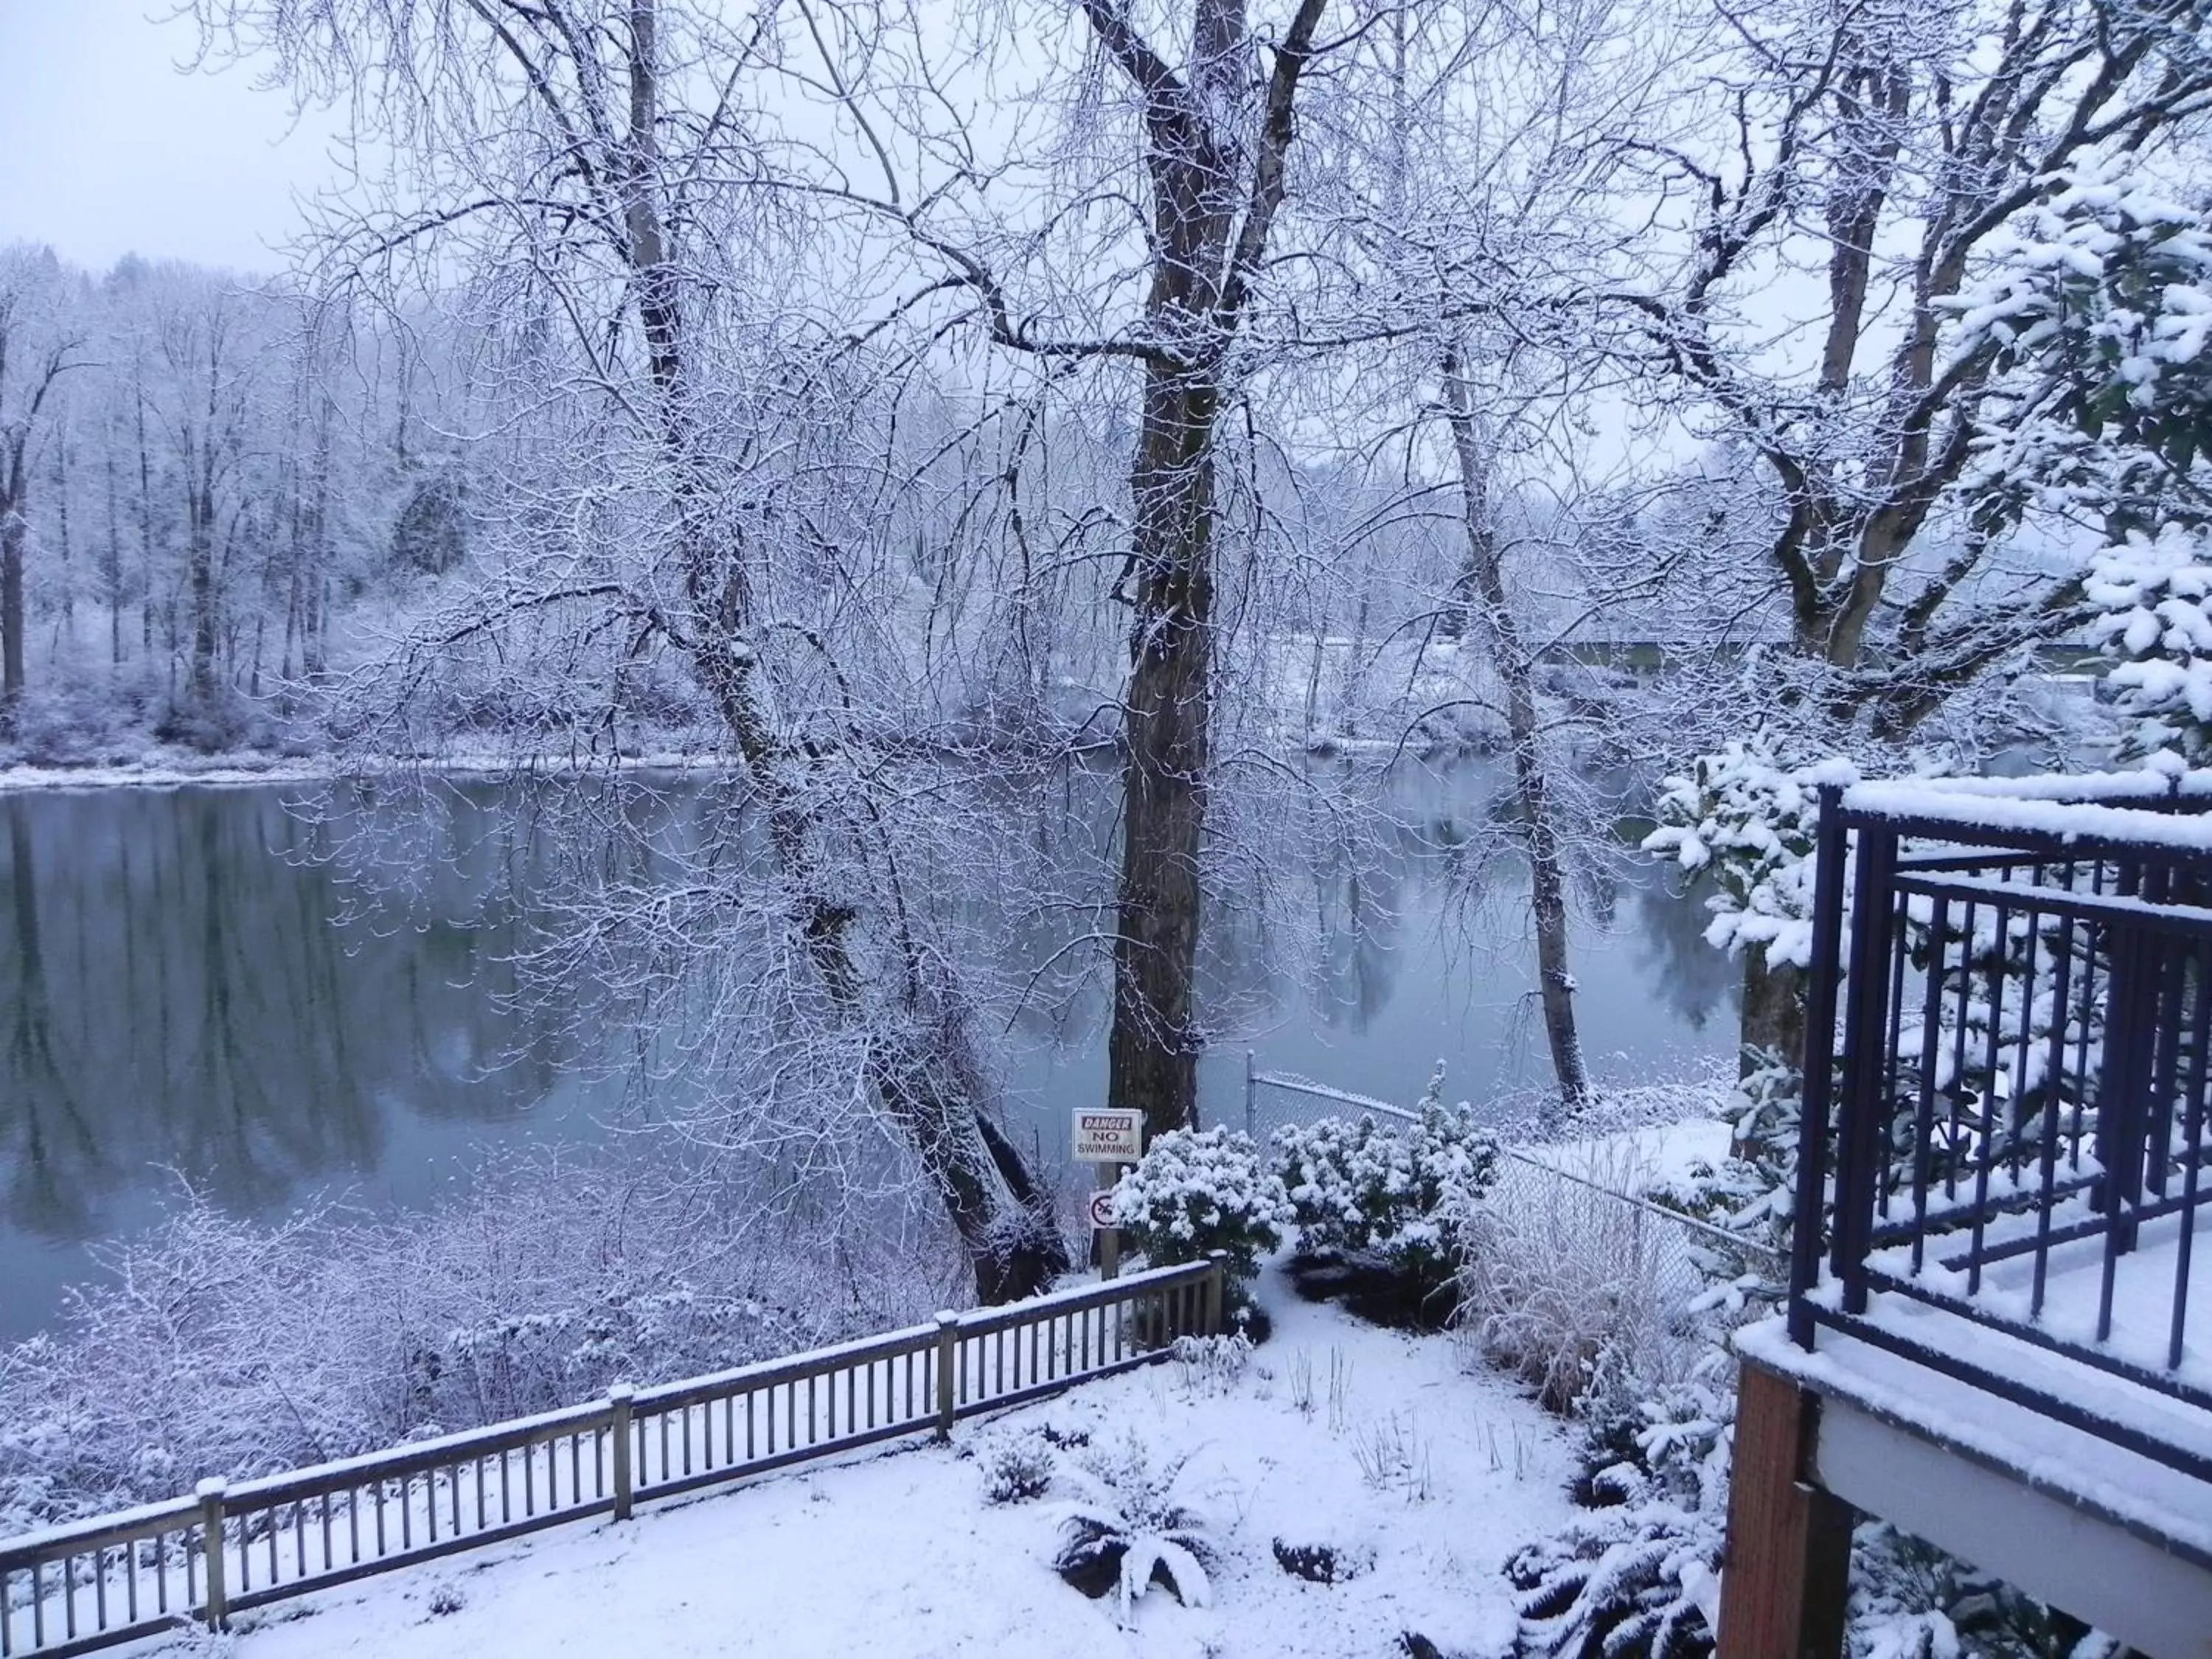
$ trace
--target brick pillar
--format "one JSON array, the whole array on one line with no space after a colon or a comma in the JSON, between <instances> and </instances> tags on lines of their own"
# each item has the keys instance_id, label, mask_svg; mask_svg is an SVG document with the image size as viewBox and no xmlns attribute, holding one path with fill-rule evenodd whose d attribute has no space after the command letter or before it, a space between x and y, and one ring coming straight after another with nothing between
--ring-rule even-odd
<instances>
[{"instance_id":1,"label":"brick pillar","mask_svg":"<svg viewBox=\"0 0 2212 1659\"><path fill-rule=\"evenodd\" d=\"M1741 1366L1733 1454L1729 1531L1724 1559L1717 1659L1840 1659L1844 1645L1852 1512L1847 1505L1809 1480L1819 1407L1818 1398L1781 1376L1747 1363Z\"/></svg>"}]
</instances>

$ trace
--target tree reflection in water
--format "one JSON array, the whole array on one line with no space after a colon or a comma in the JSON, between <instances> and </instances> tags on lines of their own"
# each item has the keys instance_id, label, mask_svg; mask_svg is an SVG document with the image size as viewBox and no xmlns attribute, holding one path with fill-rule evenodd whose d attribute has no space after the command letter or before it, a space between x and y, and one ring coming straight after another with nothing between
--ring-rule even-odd
<instances>
[{"instance_id":1,"label":"tree reflection in water","mask_svg":"<svg viewBox=\"0 0 2212 1659\"><path fill-rule=\"evenodd\" d=\"M231 1207L258 1214L333 1176L367 1176L385 1168L410 1119L492 1120L512 1115L546 1093L558 1054L552 1034L502 998L517 923L468 894L473 920L400 928L333 926L346 900L335 872L314 856L319 830L289 813L276 790L137 792L2 798L9 872L0 888L0 1006L7 1025L0 1057L0 1161L10 1224L47 1238L76 1239L110 1231L107 1201L174 1170ZM467 887L471 872L459 869L442 880Z\"/></svg>"},{"instance_id":2,"label":"tree reflection in water","mask_svg":"<svg viewBox=\"0 0 2212 1659\"><path fill-rule=\"evenodd\" d=\"M51 1251L144 1224L178 1174L238 1214L282 1213L317 1188L349 1187L378 1206L429 1201L489 1144L599 1137L615 1111L662 1107L701 1081L625 1070L654 1040L613 1018L592 987L526 984L514 962L559 926L582 870L652 887L665 848L697 844L730 799L708 780L664 777L629 786L441 786L401 805L368 788L333 792L313 814L289 811L280 788L130 790L0 797L6 864L0 909L0 1340L40 1325L83 1258ZM1200 1074L1206 1115L1241 1115L1242 1048L1254 1045L1262 1065L1410 1099L1443 1055L1462 1097L1542 1082L1544 1060L1528 1016L1525 878L1495 811L1503 777L1474 762L1437 771L1401 768L1381 786L1334 764L1231 797L1218 814L1198 1000L1218 1049ZM1067 1108L1101 1091L1115 809L1112 775L1070 766L1052 789L1004 789L1004 834L988 858L958 848L915 884L941 907L1008 1047L1003 1080L1048 1149L1062 1140ZM1626 865L1583 872L1576 943L1591 1060L1600 1076L1665 1076L1731 1042L1733 972L1701 939L1703 908ZM646 832L611 834L609 812Z\"/></svg>"}]
</instances>

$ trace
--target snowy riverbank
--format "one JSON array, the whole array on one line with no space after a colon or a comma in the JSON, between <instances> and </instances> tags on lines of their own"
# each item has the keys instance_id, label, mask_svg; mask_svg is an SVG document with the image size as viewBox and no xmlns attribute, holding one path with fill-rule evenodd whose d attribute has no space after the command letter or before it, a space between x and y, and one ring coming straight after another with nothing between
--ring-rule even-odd
<instances>
[{"instance_id":1,"label":"snowy riverbank","mask_svg":"<svg viewBox=\"0 0 2212 1659\"><path fill-rule=\"evenodd\" d=\"M201 756L189 750L156 748L131 763L74 767L0 766L0 793L99 790L122 787L247 787L328 782L341 775L336 764L326 759L284 757L249 752ZM592 757L565 763L556 757L524 758L488 751L461 751L431 761L386 763L382 770L415 769L456 778L513 776L520 773L556 775L606 772L712 772L730 767L729 756L708 750L650 750L616 757ZM361 769L349 764L347 774L358 776Z\"/></svg>"}]
</instances>

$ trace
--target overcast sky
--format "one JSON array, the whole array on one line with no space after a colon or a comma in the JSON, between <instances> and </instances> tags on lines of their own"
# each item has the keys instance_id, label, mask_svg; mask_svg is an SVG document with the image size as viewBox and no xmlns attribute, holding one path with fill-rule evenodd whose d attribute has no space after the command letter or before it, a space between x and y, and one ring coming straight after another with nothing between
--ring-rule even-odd
<instances>
[{"instance_id":1,"label":"overcast sky","mask_svg":"<svg viewBox=\"0 0 2212 1659\"><path fill-rule=\"evenodd\" d=\"M194 51L197 35L189 23L155 21L173 9L169 0L0 0L0 244L25 240L52 244L67 260L100 269L130 252L253 270L273 270L283 262L275 250L300 224L294 197L330 176L324 120L295 128L284 94L256 88L247 71L182 74L177 65Z\"/></svg>"}]
</instances>

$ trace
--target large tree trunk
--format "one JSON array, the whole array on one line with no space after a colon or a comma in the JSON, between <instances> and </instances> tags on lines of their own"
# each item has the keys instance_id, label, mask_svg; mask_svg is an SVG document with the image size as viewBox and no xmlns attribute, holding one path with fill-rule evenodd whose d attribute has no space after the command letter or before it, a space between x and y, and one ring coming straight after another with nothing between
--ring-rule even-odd
<instances>
[{"instance_id":1,"label":"large tree trunk","mask_svg":"<svg viewBox=\"0 0 2212 1659\"><path fill-rule=\"evenodd\" d=\"M311 483L301 534L295 544L295 578L303 598L304 611L301 644L301 670L310 682L321 682L327 670L319 597L330 562L329 504L331 481L331 431L336 405L326 396L320 400Z\"/></svg>"},{"instance_id":2,"label":"large tree trunk","mask_svg":"<svg viewBox=\"0 0 2212 1659\"><path fill-rule=\"evenodd\" d=\"M1096 36L1139 90L1144 105L1152 232L1145 328L1159 346L1146 361L1142 424L1131 473L1133 531L1126 597L1133 608L1130 670L1125 690L1122 846L1117 890L1114 1016L1109 1042L1109 1100L1144 1112L1148 1138L1195 1121L1197 1058L1202 1042L1194 1008L1212 708L1215 463L1223 368L1282 198L1295 93L1320 20L1322 0L1302 0L1284 33L1254 122L1255 68L1243 0L1192 0L1188 70L1179 75L1144 40L1124 0L1081 0Z\"/></svg>"},{"instance_id":3,"label":"large tree trunk","mask_svg":"<svg viewBox=\"0 0 2212 1659\"><path fill-rule=\"evenodd\" d=\"M188 504L187 576L191 636L190 690L195 701L204 703L213 696L217 644L213 504L210 490L195 490Z\"/></svg>"},{"instance_id":4,"label":"large tree trunk","mask_svg":"<svg viewBox=\"0 0 2212 1659\"><path fill-rule=\"evenodd\" d=\"M1501 550L1491 519L1487 460L1472 392L1455 353L1447 353L1443 366L1448 410L1460 472L1467 553L1455 602L1462 615L1479 614L1490 635L1492 660L1505 690L1508 732L1514 772L1514 799L1530 872L1532 911L1537 945L1539 990L1547 1037L1562 1103L1571 1109L1587 1104L1590 1091L1572 1002L1576 985L1569 969L1569 916L1561 845L1550 803L1542 749L1534 661L1505 592Z\"/></svg>"},{"instance_id":5,"label":"large tree trunk","mask_svg":"<svg viewBox=\"0 0 2212 1659\"><path fill-rule=\"evenodd\" d=\"M1155 366L1147 372L1142 434L1133 473L1136 618L1126 699L1121 849L1115 960L1115 1017L1109 1041L1109 1101L1144 1111L1146 1139L1195 1121L1197 1059L1202 1042L1193 1016L1212 707L1212 532L1217 390L1206 377Z\"/></svg>"},{"instance_id":6,"label":"large tree trunk","mask_svg":"<svg viewBox=\"0 0 2212 1659\"><path fill-rule=\"evenodd\" d=\"M1795 965L1770 963L1764 951L1755 949L1745 952L1741 991L1739 1076L1740 1083L1776 1060L1795 1069L1803 1065L1806 1034L1805 973ZM1731 1141L1731 1156L1754 1158L1759 1148L1740 1136L1747 1123L1739 1126L1739 1137Z\"/></svg>"},{"instance_id":7,"label":"large tree trunk","mask_svg":"<svg viewBox=\"0 0 2212 1659\"><path fill-rule=\"evenodd\" d=\"M100 572L103 595L108 612L111 667L119 667L125 659L121 622L122 594L122 564L120 519L116 462L118 444L111 419L104 431L105 472L107 531Z\"/></svg>"},{"instance_id":8,"label":"large tree trunk","mask_svg":"<svg viewBox=\"0 0 2212 1659\"><path fill-rule=\"evenodd\" d=\"M1802 1064L1805 1039L1804 973L1790 964L1770 964L1762 951L1746 951L1741 986L1740 1075L1746 1077L1776 1056L1793 1068Z\"/></svg>"},{"instance_id":9,"label":"large tree trunk","mask_svg":"<svg viewBox=\"0 0 2212 1659\"><path fill-rule=\"evenodd\" d=\"M142 367L134 364L133 403L139 479L138 520L142 573L141 622L141 658L150 658L153 650L156 580L153 523L150 452L145 417L146 400Z\"/></svg>"},{"instance_id":10,"label":"large tree trunk","mask_svg":"<svg viewBox=\"0 0 2212 1659\"><path fill-rule=\"evenodd\" d=\"M4 428L6 445L0 452L0 732L13 732L18 701L26 682L24 555L28 535L29 465L32 438L43 405L60 376L78 365L71 359L77 343L67 342L54 347L28 378L27 398ZM0 307L0 383L4 383L9 363L26 349L20 333L11 329L13 299Z\"/></svg>"},{"instance_id":11,"label":"large tree trunk","mask_svg":"<svg viewBox=\"0 0 2212 1659\"><path fill-rule=\"evenodd\" d=\"M70 494L68 428L64 426L55 447L55 478L56 555L59 568L58 582L60 599L59 618L56 631L54 655L58 656L64 643L73 650L75 614L71 530L69 510Z\"/></svg>"}]
</instances>

